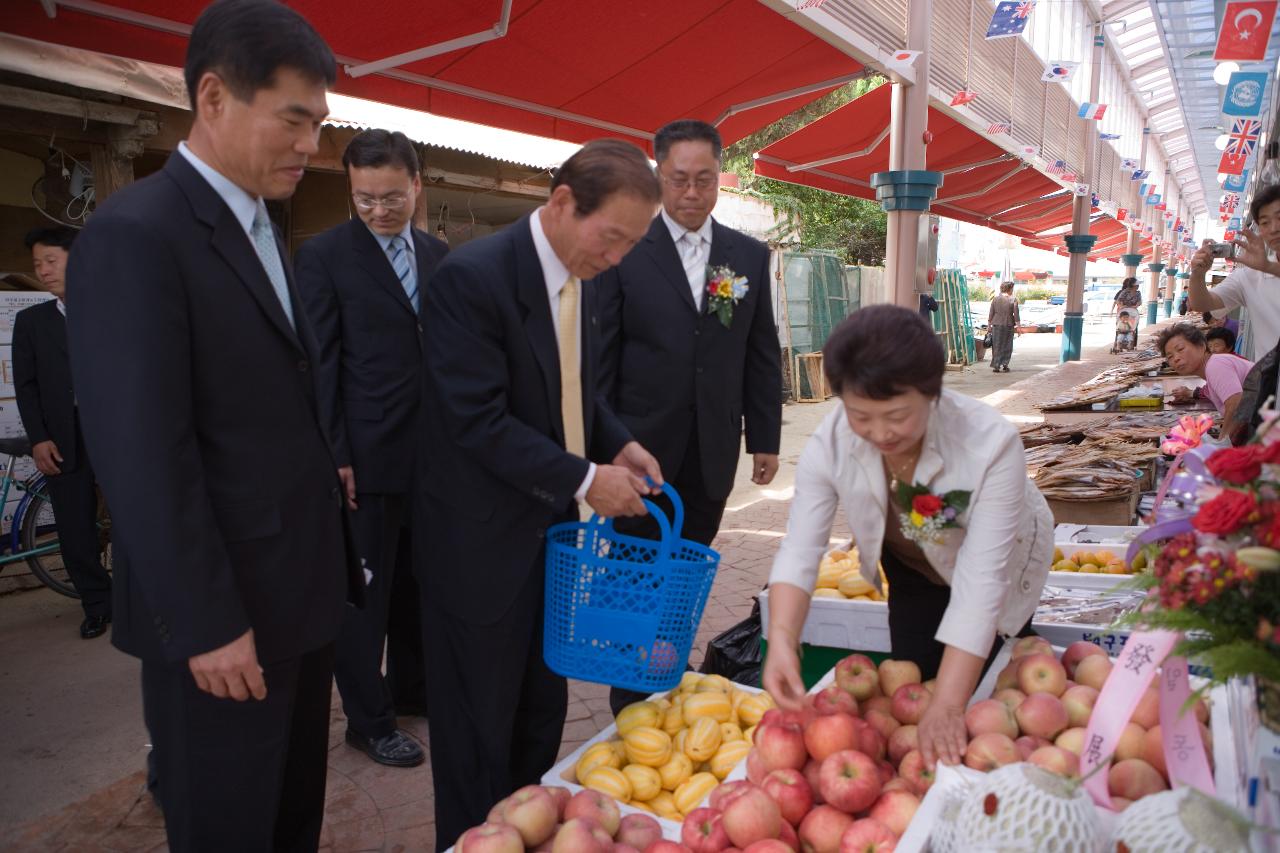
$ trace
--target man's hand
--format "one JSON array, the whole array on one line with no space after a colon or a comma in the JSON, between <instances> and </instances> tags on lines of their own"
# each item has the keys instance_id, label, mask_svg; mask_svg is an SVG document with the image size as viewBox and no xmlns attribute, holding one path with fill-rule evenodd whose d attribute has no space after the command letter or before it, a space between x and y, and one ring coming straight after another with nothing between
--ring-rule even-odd
<instances>
[{"instance_id":1,"label":"man's hand","mask_svg":"<svg viewBox=\"0 0 1280 853\"><path fill-rule=\"evenodd\" d=\"M1269 261L1266 243L1255 231L1241 231L1236 235L1234 242L1239 248L1235 256L1235 260L1247 267L1266 273L1273 273L1273 264Z\"/></svg>"},{"instance_id":2,"label":"man's hand","mask_svg":"<svg viewBox=\"0 0 1280 853\"><path fill-rule=\"evenodd\" d=\"M47 440L36 444L32 447L32 453L37 469L47 476L58 475L62 473L58 463L62 463L63 459L54 441Z\"/></svg>"},{"instance_id":3,"label":"man's hand","mask_svg":"<svg viewBox=\"0 0 1280 853\"><path fill-rule=\"evenodd\" d=\"M358 509L356 498L357 491L354 471L352 466L345 466L339 468L337 472L343 486L346 495L348 508L352 510Z\"/></svg>"},{"instance_id":4,"label":"man's hand","mask_svg":"<svg viewBox=\"0 0 1280 853\"><path fill-rule=\"evenodd\" d=\"M1207 274L1211 267L1214 259L1211 252L1212 240L1206 239L1203 242L1201 247L1191 257L1189 266L1191 271L1202 275Z\"/></svg>"},{"instance_id":5,"label":"man's hand","mask_svg":"<svg viewBox=\"0 0 1280 853\"><path fill-rule=\"evenodd\" d=\"M655 458L636 441L631 441L626 444L615 458L612 464L626 469L643 481L647 477L656 484L656 488L646 488L644 493L655 494L659 493L664 482L659 464Z\"/></svg>"},{"instance_id":6,"label":"man's hand","mask_svg":"<svg viewBox=\"0 0 1280 853\"><path fill-rule=\"evenodd\" d=\"M758 485L767 485L774 479L779 467L779 458L777 454L755 453L753 457L752 472L752 482Z\"/></svg>"},{"instance_id":7,"label":"man's hand","mask_svg":"<svg viewBox=\"0 0 1280 853\"><path fill-rule=\"evenodd\" d=\"M634 516L643 515L648 512L640 497L649 493L649 489L642 479L625 467L617 465L597 465L595 476L585 497L588 504L601 517Z\"/></svg>"},{"instance_id":8,"label":"man's hand","mask_svg":"<svg viewBox=\"0 0 1280 853\"><path fill-rule=\"evenodd\" d=\"M262 669L258 664L252 628L238 638L225 646L189 659L189 667L199 688L219 698L232 698L238 701L246 701L250 696L259 700L266 699L267 692Z\"/></svg>"}]
</instances>

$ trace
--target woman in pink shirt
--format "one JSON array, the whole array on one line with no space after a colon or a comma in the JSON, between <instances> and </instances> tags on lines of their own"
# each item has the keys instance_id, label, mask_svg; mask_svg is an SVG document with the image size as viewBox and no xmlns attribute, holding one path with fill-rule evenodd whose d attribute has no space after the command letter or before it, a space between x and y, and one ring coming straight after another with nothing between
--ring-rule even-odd
<instances>
[{"instance_id":1,"label":"woman in pink shirt","mask_svg":"<svg viewBox=\"0 0 1280 853\"><path fill-rule=\"evenodd\" d=\"M1163 330L1158 339L1158 348L1174 371L1183 376L1197 376L1205 380L1203 394L1209 398L1223 418L1224 423L1229 422L1241 397L1243 380L1253 366L1252 362L1232 354L1213 354L1208 348L1205 334L1190 324L1180 323ZM1193 397L1192 390L1180 386L1172 393L1176 402L1189 402Z\"/></svg>"}]
</instances>

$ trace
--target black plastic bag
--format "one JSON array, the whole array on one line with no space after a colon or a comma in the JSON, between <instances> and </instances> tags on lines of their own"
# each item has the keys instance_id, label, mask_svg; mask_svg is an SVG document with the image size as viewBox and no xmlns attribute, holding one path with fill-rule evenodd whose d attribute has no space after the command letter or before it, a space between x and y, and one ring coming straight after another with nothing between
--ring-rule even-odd
<instances>
[{"instance_id":1,"label":"black plastic bag","mask_svg":"<svg viewBox=\"0 0 1280 853\"><path fill-rule=\"evenodd\" d=\"M761 643L763 632L758 599L750 615L745 619L718 635L709 642L700 671L705 674L719 674L737 683L760 688L763 662Z\"/></svg>"}]
</instances>

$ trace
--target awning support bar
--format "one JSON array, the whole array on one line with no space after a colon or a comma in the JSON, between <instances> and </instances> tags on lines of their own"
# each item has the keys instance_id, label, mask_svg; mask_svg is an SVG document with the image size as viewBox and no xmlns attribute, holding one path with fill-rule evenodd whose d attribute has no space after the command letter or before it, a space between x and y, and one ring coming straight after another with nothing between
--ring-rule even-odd
<instances>
[{"instance_id":1,"label":"awning support bar","mask_svg":"<svg viewBox=\"0 0 1280 853\"><path fill-rule=\"evenodd\" d=\"M865 77L867 72L863 71L856 74L844 76L817 83L811 84L738 104L731 105L727 108L711 123L718 127L731 116L757 108L804 95L846 84Z\"/></svg>"},{"instance_id":2,"label":"awning support bar","mask_svg":"<svg viewBox=\"0 0 1280 853\"><path fill-rule=\"evenodd\" d=\"M890 134L892 127L886 127L876 138L872 143L863 149L802 164L787 165L788 172L804 171L835 163L868 155L884 142Z\"/></svg>"},{"instance_id":3,"label":"awning support bar","mask_svg":"<svg viewBox=\"0 0 1280 853\"><path fill-rule=\"evenodd\" d=\"M415 62L428 58L503 38L507 34L513 0L504 0L499 20L489 29L377 60L354 65L345 65L345 71L350 77L357 78Z\"/></svg>"}]
</instances>

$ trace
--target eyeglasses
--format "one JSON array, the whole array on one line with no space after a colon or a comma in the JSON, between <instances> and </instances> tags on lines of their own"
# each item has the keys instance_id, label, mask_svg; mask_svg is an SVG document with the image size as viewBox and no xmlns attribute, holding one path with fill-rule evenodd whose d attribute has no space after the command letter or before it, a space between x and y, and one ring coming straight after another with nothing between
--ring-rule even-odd
<instances>
[{"instance_id":1,"label":"eyeglasses","mask_svg":"<svg viewBox=\"0 0 1280 853\"><path fill-rule=\"evenodd\" d=\"M700 191L704 191L718 185L718 176L712 175L702 175L691 181L688 177L673 178L659 173L663 181L674 189L682 191L688 189L691 184Z\"/></svg>"},{"instance_id":2,"label":"eyeglasses","mask_svg":"<svg viewBox=\"0 0 1280 853\"><path fill-rule=\"evenodd\" d=\"M379 206L389 211L396 211L404 207L407 202L407 196L399 193L379 198L361 195L353 195L352 198L355 205L361 212L371 212Z\"/></svg>"}]
</instances>

